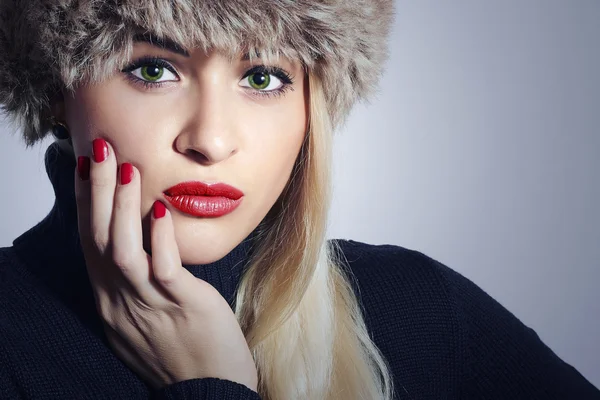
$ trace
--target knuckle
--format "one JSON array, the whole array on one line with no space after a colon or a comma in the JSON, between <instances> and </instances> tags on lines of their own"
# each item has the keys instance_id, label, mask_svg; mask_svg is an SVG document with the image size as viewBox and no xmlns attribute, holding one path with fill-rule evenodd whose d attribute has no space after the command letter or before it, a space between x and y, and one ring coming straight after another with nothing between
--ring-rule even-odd
<instances>
[{"instance_id":1,"label":"knuckle","mask_svg":"<svg viewBox=\"0 0 600 400\"><path fill-rule=\"evenodd\" d=\"M112 309L110 310L106 310L102 315L102 319L106 325L108 325L113 331L118 332L122 330L123 324L122 319L119 313Z\"/></svg>"},{"instance_id":2,"label":"knuckle","mask_svg":"<svg viewBox=\"0 0 600 400\"><path fill-rule=\"evenodd\" d=\"M172 286L175 283L176 279L176 274L172 271L171 267L168 271L160 270L158 272L154 272L154 276L155 280L159 282L162 285L166 287Z\"/></svg>"},{"instance_id":3,"label":"knuckle","mask_svg":"<svg viewBox=\"0 0 600 400\"><path fill-rule=\"evenodd\" d=\"M96 305L98 314L105 323L112 328L116 328L118 326L118 322L115 313L116 315L112 302L107 298L102 298L97 300Z\"/></svg>"},{"instance_id":4,"label":"knuckle","mask_svg":"<svg viewBox=\"0 0 600 400\"><path fill-rule=\"evenodd\" d=\"M124 274L132 270L135 257L131 252L123 251L113 252L113 262Z\"/></svg>"},{"instance_id":5,"label":"knuckle","mask_svg":"<svg viewBox=\"0 0 600 400\"><path fill-rule=\"evenodd\" d=\"M103 174L94 174L90 176L90 184L92 187L99 188L114 187L115 185L115 179L110 177Z\"/></svg>"},{"instance_id":6,"label":"knuckle","mask_svg":"<svg viewBox=\"0 0 600 400\"><path fill-rule=\"evenodd\" d=\"M121 195L119 195L115 196L114 207L115 210L128 210L133 208L134 206L134 199L133 199L129 196L124 196L121 192Z\"/></svg>"}]
</instances>

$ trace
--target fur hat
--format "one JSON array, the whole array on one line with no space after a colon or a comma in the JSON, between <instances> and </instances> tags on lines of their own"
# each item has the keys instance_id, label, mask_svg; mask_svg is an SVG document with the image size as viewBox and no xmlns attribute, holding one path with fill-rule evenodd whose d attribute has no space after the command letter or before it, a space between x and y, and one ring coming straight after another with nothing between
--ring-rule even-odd
<instances>
[{"instance_id":1,"label":"fur hat","mask_svg":"<svg viewBox=\"0 0 600 400\"><path fill-rule=\"evenodd\" d=\"M367 99L376 89L387 54L387 40L393 16L393 0L7 0L0 0L0 103L3 109L23 130L25 141L29 146L44 137L50 128L51 101L63 89L71 89L81 82L98 82L126 64L131 53L135 34L151 32L159 37L166 37L187 48L221 49L232 56L243 52L290 56L298 59L322 80L329 113L335 128L342 123L357 99Z\"/></svg>"}]
</instances>

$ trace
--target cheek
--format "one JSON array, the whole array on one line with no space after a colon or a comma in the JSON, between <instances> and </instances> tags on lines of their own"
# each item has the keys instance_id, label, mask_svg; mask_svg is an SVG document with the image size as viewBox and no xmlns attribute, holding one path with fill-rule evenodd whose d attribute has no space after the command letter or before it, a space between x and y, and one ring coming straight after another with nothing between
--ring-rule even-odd
<instances>
[{"instance_id":1,"label":"cheek","mask_svg":"<svg viewBox=\"0 0 600 400\"><path fill-rule=\"evenodd\" d=\"M92 139L99 137L107 138L119 156L125 160L142 159L156 151L150 148L154 142L148 139L148 134L157 129L158 118L157 113L149 112L140 101L140 97L132 97L129 91L119 90L115 85L115 79L102 85L78 88L73 97L66 99L67 118L76 154L84 154L90 152ZM120 93L116 97L115 93Z\"/></svg>"},{"instance_id":2,"label":"cheek","mask_svg":"<svg viewBox=\"0 0 600 400\"><path fill-rule=\"evenodd\" d=\"M255 196L260 203L270 207L277 199L287 184L304 139L306 130L306 115L301 107L291 107L274 114L275 116L267 121L251 126L246 126L251 132L243 136L251 139L247 145L249 160L254 164L251 169L252 175L248 177L249 187L256 188Z\"/></svg>"}]
</instances>

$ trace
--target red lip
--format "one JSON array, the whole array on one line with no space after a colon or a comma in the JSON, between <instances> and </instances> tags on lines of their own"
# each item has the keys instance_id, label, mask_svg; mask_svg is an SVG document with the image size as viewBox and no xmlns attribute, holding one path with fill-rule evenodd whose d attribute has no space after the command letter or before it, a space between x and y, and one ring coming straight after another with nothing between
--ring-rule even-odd
<instances>
[{"instance_id":1,"label":"red lip","mask_svg":"<svg viewBox=\"0 0 600 400\"><path fill-rule=\"evenodd\" d=\"M183 182L168 189L163 193L169 203L182 212L199 217L218 217L229 213L239 206L241 199L244 195L241 191L231 186L222 183L212 184L206 184L202 182L195 181L193 182Z\"/></svg>"},{"instance_id":2,"label":"red lip","mask_svg":"<svg viewBox=\"0 0 600 400\"><path fill-rule=\"evenodd\" d=\"M180 183L168 189L164 193L168 196L190 195L199 196L217 196L226 197L235 200L237 200L245 194L237 189L224 183L208 184L198 181L192 181Z\"/></svg>"}]
</instances>

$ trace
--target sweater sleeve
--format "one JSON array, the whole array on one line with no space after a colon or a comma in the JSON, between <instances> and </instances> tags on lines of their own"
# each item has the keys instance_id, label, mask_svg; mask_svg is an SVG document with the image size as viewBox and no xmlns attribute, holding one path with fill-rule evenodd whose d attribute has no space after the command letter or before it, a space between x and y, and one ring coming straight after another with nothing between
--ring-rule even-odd
<instances>
[{"instance_id":1,"label":"sweater sleeve","mask_svg":"<svg viewBox=\"0 0 600 400\"><path fill-rule=\"evenodd\" d=\"M259 394L242 384L228 380L216 378L203 378L201 379L192 379L179 382L166 386L151 393L150 400L260 400Z\"/></svg>"},{"instance_id":2,"label":"sweater sleeve","mask_svg":"<svg viewBox=\"0 0 600 400\"><path fill-rule=\"evenodd\" d=\"M466 353L461 389L461 398L494 399L561 400L568 399L591 400L600 400L600 391L581 375L576 369L559 358L540 338L535 331L522 323L519 319L470 280L436 261L449 283L448 289L453 299L460 325L463 329L463 348Z\"/></svg>"}]
</instances>

